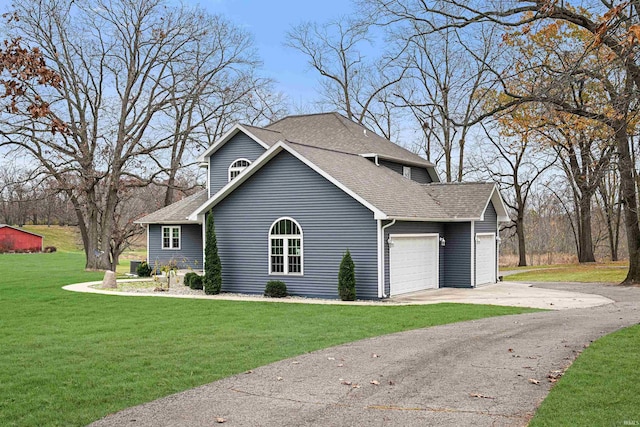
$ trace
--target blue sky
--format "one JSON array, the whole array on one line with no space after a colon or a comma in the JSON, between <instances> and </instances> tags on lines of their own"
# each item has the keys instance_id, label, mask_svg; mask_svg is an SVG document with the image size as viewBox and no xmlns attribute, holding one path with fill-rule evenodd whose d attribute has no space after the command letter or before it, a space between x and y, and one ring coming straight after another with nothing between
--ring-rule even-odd
<instances>
[{"instance_id":1,"label":"blue sky","mask_svg":"<svg viewBox=\"0 0 640 427\"><path fill-rule=\"evenodd\" d=\"M353 3L349 0L323 0L315 1L301 0L297 1L289 0L213 0L199 2L192 0L191 4L198 4L210 12L222 15L254 36L257 49L264 64L264 74L277 80L278 84L277 88L288 96L293 104L304 103L316 97L316 89L319 75L310 69L303 54L284 46L286 32L293 26L306 21L315 21L321 23L350 14L353 10Z\"/></svg>"}]
</instances>

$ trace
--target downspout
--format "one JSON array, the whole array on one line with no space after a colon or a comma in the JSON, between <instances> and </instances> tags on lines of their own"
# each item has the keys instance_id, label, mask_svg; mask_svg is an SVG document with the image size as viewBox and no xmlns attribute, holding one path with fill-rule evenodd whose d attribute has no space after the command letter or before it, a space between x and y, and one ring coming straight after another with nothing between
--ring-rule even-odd
<instances>
[{"instance_id":1,"label":"downspout","mask_svg":"<svg viewBox=\"0 0 640 427\"><path fill-rule=\"evenodd\" d=\"M378 246L380 251L379 255L380 259L379 284L379 294L384 298L388 297L385 292L385 264L384 253L385 255L384 246L385 243L384 238L384 230L389 227L396 223L396 219L393 219L391 222L381 227L381 220L378 221L380 225L379 229L380 231L378 237Z\"/></svg>"},{"instance_id":2,"label":"downspout","mask_svg":"<svg viewBox=\"0 0 640 427\"><path fill-rule=\"evenodd\" d=\"M376 153L375 158L374 156L376 166L379 166L379 157Z\"/></svg>"}]
</instances>

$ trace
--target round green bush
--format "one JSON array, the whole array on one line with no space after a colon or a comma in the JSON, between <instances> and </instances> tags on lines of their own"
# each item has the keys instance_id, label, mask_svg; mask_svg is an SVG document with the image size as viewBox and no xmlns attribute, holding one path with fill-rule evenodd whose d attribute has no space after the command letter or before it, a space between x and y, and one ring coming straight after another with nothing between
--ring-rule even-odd
<instances>
[{"instance_id":1,"label":"round green bush","mask_svg":"<svg viewBox=\"0 0 640 427\"><path fill-rule=\"evenodd\" d=\"M136 272L139 277L150 277L151 275L152 269L148 264L146 261L143 261L137 268Z\"/></svg>"},{"instance_id":2,"label":"round green bush","mask_svg":"<svg viewBox=\"0 0 640 427\"><path fill-rule=\"evenodd\" d=\"M201 276L196 274L191 278L190 283L190 288L196 290L202 290L203 288L203 276Z\"/></svg>"},{"instance_id":3,"label":"round green bush","mask_svg":"<svg viewBox=\"0 0 640 427\"><path fill-rule=\"evenodd\" d=\"M186 273L183 280L183 284L188 287L191 287L191 282L193 279L193 277L198 276L198 274L194 272L190 272Z\"/></svg>"},{"instance_id":4,"label":"round green bush","mask_svg":"<svg viewBox=\"0 0 640 427\"><path fill-rule=\"evenodd\" d=\"M275 298L282 298L288 296L287 288L285 283L281 281L272 280L272 281L267 282L266 287L264 293L265 296Z\"/></svg>"}]
</instances>

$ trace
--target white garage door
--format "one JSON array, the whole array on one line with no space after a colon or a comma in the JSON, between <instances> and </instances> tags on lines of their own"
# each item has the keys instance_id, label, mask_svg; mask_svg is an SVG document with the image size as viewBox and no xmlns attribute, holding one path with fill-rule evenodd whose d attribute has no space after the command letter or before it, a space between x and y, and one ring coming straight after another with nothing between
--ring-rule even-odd
<instances>
[{"instance_id":1,"label":"white garage door","mask_svg":"<svg viewBox=\"0 0 640 427\"><path fill-rule=\"evenodd\" d=\"M390 235L390 295L395 295L427 289L438 288L438 244L439 240L437 234L420 235Z\"/></svg>"},{"instance_id":2,"label":"white garage door","mask_svg":"<svg viewBox=\"0 0 640 427\"><path fill-rule=\"evenodd\" d=\"M491 233L492 234L476 234L476 284L478 285L496 282L496 245L495 234Z\"/></svg>"}]
</instances>

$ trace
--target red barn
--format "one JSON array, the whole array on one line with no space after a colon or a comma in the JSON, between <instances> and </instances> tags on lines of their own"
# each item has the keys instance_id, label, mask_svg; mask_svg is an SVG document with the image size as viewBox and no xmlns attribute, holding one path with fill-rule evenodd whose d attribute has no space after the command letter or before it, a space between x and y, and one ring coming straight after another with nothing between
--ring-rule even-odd
<instances>
[{"instance_id":1,"label":"red barn","mask_svg":"<svg viewBox=\"0 0 640 427\"><path fill-rule=\"evenodd\" d=\"M43 236L25 230L4 224L0 224L0 252L21 251L42 251L43 247Z\"/></svg>"}]
</instances>

